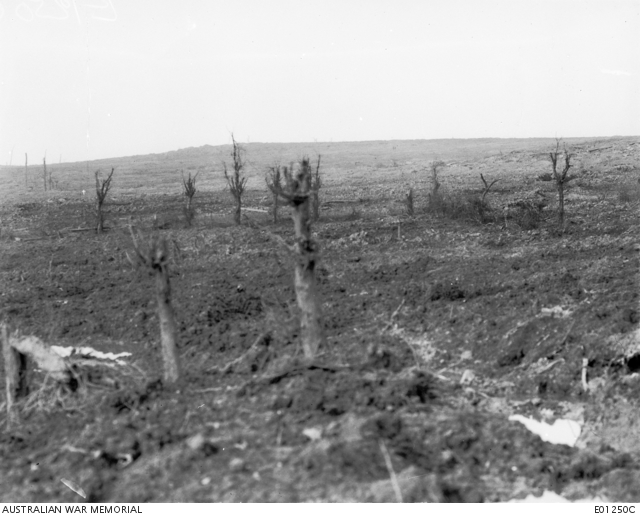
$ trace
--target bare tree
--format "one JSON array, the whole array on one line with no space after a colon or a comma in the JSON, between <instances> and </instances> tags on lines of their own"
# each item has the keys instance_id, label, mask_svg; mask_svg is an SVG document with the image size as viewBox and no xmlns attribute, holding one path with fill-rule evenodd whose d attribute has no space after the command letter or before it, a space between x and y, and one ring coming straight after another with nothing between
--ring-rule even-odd
<instances>
[{"instance_id":1,"label":"bare tree","mask_svg":"<svg viewBox=\"0 0 640 517\"><path fill-rule=\"evenodd\" d=\"M273 199L273 207L272 209L273 223L276 224L278 220L279 198L279 193L282 189L282 173L280 165L277 164L269 168L265 181L267 186L272 193Z\"/></svg>"},{"instance_id":2,"label":"bare tree","mask_svg":"<svg viewBox=\"0 0 640 517\"><path fill-rule=\"evenodd\" d=\"M311 230L310 205L312 170L309 159L305 157L301 161L296 171L291 168L283 167L282 172L285 184L279 187L270 185L270 189L288 204L293 207L292 214L296 239L294 249L297 256L294 283L298 305L301 312L301 330L304 355L307 360L313 359L316 355L319 348L325 344L325 338L322 322L321 305L316 282L315 271L318 260L318 244L312 239Z\"/></svg>"},{"instance_id":3,"label":"bare tree","mask_svg":"<svg viewBox=\"0 0 640 517\"><path fill-rule=\"evenodd\" d=\"M49 190L53 190L55 186L56 189L57 187L57 181L53 180L52 176L53 168L52 169L51 167L47 169L48 175L48 186Z\"/></svg>"},{"instance_id":4,"label":"bare tree","mask_svg":"<svg viewBox=\"0 0 640 517\"><path fill-rule=\"evenodd\" d=\"M321 155L318 155L316 168L311 180L312 204L313 220L318 221L320 217L320 200L319 191L322 186L322 182L320 174Z\"/></svg>"},{"instance_id":5,"label":"bare tree","mask_svg":"<svg viewBox=\"0 0 640 517\"><path fill-rule=\"evenodd\" d=\"M439 180L439 175L440 169L447 165L442 161L438 160L434 160L429 167L431 174L432 187L428 197L429 199L429 209L438 209L441 205L441 195L439 191L441 184Z\"/></svg>"},{"instance_id":6,"label":"bare tree","mask_svg":"<svg viewBox=\"0 0 640 517\"><path fill-rule=\"evenodd\" d=\"M190 172L188 173L188 177L185 179L183 171L182 170L183 193L186 199L185 212L186 221L188 226L191 226L193 220L195 215L193 207L193 198L197 190L196 187L196 181L198 174L197 172L192 178Z\"/></svg>"},{"instance_id":7,"label":"bare tree","mask_svg":"<svg viewBox=\"0 0 640 517\"><path fill-rule=\"evenodd\" d=\"M414 189L410 188L406 196L405 197L405 203L407 214L408 216L413 217L415 213L414 206Z\"/></svg>"},{"instance_id":8,"label":"bare tree","mask_svg":"<svg viewBox=\"0 0 640 517\"><path fill-rule=\"evenodd\" d=\"M148 247L144 250L139 244L132 227L129 227L136 255L134 261L127 255L131 263L135 266L141 265L150 270L155 278L157 306L160 324L161 342L164 370L164 380L170 383L176 382L180 376L180 370L177 349L177 327L173 308L171 302L171 290L169 278L168 259L168 246L165 238L160 239L157 234L151 239Z\"/></svg>"},{"instance_id":9,"label":"bare tree","mask_svg":"<svg viewBox=\"0 0 640 517\"><path fill-rule=\"evenodd\" d=\"M104 215L103 208L106 198L111 187L112 176L114 172L114 167L106 179L102 180L100 178L100 170L95 170L96 194L96 212L97 224L96 229L97 233L102 233L104 230Z\"/></svg>"},{"instance_id":10,"label":"bare tree","mask_svg":"<svg viewBox=\"0 0 640 517\"><path fill-rule=\"evenodd\" d=\"M439 175L440 169L447 165L442 161L436 160L430 163L430 169L432 180L432 194L436 196L441 185L439 181Z\"/></svg>"},{"instance_id":11,"label":"bare tree","mask_svg":"<svg viewBox=\"0 0 640 517\"><path fill-rule=\"evenodd\" d=\"M46 157L44 157L43 160L43 173L44 187L44 191L47 191L47 174Z\"/></svg>"},{"instance_id":12,"label":"bare tree","mask_svg":"<svg viewBox=\"0 0 640 517\"><path fill-rule=\"evenodd\" d=\"M237 225L241 225L242 197L246 188L247 179L243 173L246 164L245 159L245 151L243 147L236 142L232 134L233 149L231 154L233 163L233 170L230 175L225 161L223 162L224 174L226 180L231 194L234 199L236 204L236 208L234 216L234 220Z\"/></svg>"},{"instance_id":13,"label":"bare tree","mask_svg":"<svg viewBox=\"0 0 640 517\"><path fill-rule=\"evenodd\" d=\"M560 154L560 139L556 139L556 146L554 151L550 153L550 158L555 182L558 193L558 199L559 203L558 208L558 221L561 229L564 228L564 199L565 191L569 182L578 176L573 175L568 175L568 171L572 166L570 162L572 156L567 149L566 144L563 145L564 161L564 165L560 173L557 169L558 161Z\"/></svg>"}]
</instances>

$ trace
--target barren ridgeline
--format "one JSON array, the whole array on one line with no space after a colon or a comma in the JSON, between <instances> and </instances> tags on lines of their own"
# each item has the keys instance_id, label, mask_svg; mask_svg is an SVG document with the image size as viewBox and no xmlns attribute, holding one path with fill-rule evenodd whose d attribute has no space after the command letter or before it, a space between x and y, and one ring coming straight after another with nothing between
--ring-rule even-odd
<instances>
[{"instance_id":1,"label":"barren ridgeline","mask_svg":"<svg viewBox=\"0 0 640 517\"><path fill-rule=\"evenodd\" d=\"M79 164L50 164L34 163L0 168L1 211L0 319L4 322L0 446L0 498L13 501L503 501L551 490L568 499L634 500L638 481L635 393L638 388L638 226L640 143L639 138L292 144L233 144ZM565 424L578 441L551 444L530 430L539 427Z\"/></svg>"}]
</instances>

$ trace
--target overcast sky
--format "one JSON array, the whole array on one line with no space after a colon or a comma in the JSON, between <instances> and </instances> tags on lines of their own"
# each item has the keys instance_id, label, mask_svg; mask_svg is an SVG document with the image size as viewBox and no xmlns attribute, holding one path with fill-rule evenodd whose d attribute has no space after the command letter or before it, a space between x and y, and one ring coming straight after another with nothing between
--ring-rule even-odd
<instances>
[{"instance_id":1,"label":"overcast sky","mask_svg":"<svg viewBox=\"0 0 640 517\"><path fill-rule=\"evenodd\" d=\"M0 163L7 164L13 148L13 164L23 163L26 151L32 164L41 161L46 151L48 162L72 161L168 151L184 147L230 143L231 131L239 142L298 142L441 138L640 135L640 1L443 0L233 1L191 0L0 0Z\"/></svg>"}]
</instances>

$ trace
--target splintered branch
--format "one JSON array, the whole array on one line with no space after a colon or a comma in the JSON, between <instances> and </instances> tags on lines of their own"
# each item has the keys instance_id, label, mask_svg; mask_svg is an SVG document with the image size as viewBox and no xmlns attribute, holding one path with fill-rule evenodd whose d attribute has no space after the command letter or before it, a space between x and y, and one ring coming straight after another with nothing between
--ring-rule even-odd
<instances>
[{"instance_id":1,"label":"splintered branch","mask_svg":"<svg viewBox=\"0 0 640 517\"><path fill-rule=\"evenodd\" d=\"M131 225L129 228L135 253L135 260L127 255L132 264L144 267L152 273L155 278L156 296L160 324L161 342L164 370L164 380L170 383L176 382L180 377L180 370L177 349L177 327L173 308L171 302L171 290L169 278L168 259L169 254L166 239L160 238L156 235L151 238L148 247L141 246Z\"/></svg>"},{"instance_id":2,"label":"splintered branch","mask_svg":"<svg viewBox=\"0 0 640 517\"><path fill-rule=\"evenodd\" d=\"M484 185L484 188L481 200L481 202L484 206L485 198L486 196L493 185L499 181L499 179L495 179L490 183L487 182L482 173L480 173L480 176L482 181Z\"/></svg>"}]
</instances>

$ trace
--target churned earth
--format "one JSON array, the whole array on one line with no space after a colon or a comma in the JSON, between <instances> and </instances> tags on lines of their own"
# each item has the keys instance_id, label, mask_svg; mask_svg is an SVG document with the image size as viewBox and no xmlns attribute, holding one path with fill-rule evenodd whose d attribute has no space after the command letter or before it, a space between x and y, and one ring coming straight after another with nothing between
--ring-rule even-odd
<instances>
[{"instance_id":1,"label":"churned earth","mask_svg":"<svg viewBox=\"0 0 640 517\"><path fill-rule=\"evenodd\" d=\"M321 247L318 277L327 342L312 365L302 361L293 279L293 260L274 234L292 242L292 225L284 209L275 225L265 211L272 205L262 175L276 155L295 160L302 149L248 145L255 158L247 196L247 218L241 227L232 226L232 200L197 149L150 160L120 158L107 208L107 232L98 236L91 230L93 206L86 176L60 166L58 189L43 194L34 180L24 188L20 168L0 168L0 185L4 190L0 230L0 317L10 328L57 346L89 346L104 352L130 352L123 365L107 361L83 367L75 392L62 388L31 367L30 394L19 403L20 424L8 426L4 393L0 403L0 501L5 502L248 502L498 502L554 491L570 500L597 497L612 501L640 501L640 429L639 425L640 349L638 288L640 140L634 138L568 140L576 176L566 197L566 229L558 230L556 196L548 156L554 141L448 141L427 155L416 142L384 143L374 157L371 144L334 144L325 163L321 218L312 228ZM169 241L173 302L178 322L182 379L174 386L163 385L153 279L128 261L132 248L129 223L146 236L158 232ZM427 212L430 160L437 157L447 162L440 176L446 196L480 196L480 172L488 180L499 179L486 198L492 209L484 219ZM508 417L517 414L552 423L561 417L580 423L582 431L575 446L550 444ZM195 225L187 228L182 211L179 169L196 170L203 164ZM504 210L520 199L545 199L540 220ZM410 187L415 191L415 214L409 217L403 202ZM132 179L151 186L152 194L140 194ZM162 163L162 181L156 181L154 163Z\"/></svg>"}]
</instances>

